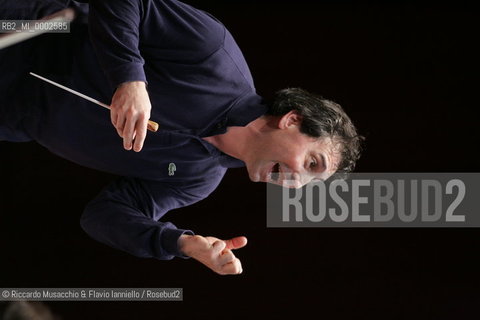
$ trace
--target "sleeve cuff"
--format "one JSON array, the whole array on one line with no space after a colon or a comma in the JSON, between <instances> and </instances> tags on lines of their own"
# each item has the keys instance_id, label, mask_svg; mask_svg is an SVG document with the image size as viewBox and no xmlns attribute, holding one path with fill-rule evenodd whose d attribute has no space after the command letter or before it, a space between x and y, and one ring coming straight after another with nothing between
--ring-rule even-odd
<instances>
[{"instance_id":1,"label":"sleeve cuff","mask_svg":"<svg viewBox=\"0 0 480 320\"><path fill-rule=\"evenodd\" d=\"M185 259L190 258L182 253L179 249L178 244L178 238L184 234L194 235L194 234L191 230L173 229L167 228L169 229L164 230L162 238L163 246L165 251L169 254L173 256L178 257Z\"/></svg>"},{"instance_id":2,"label":"sleeve cuff","mask_svg":"<svg viewBox=\"0 0 480 320\"><path fill-rule=\"evenodd\" d=\"M131 63L123 64L107 72L107 77L113 88L117 88L121 84L125 82L138 81L144 81L146 84L147 82L145 74L143 67L143 63L138 63L133 62Z\"/></svg>"}]
</instances>

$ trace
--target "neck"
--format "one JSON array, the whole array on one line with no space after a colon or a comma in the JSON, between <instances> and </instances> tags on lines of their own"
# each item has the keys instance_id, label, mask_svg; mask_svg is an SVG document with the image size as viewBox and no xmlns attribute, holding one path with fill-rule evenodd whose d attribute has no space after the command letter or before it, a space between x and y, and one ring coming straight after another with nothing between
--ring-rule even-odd
<instances>
[{"instance_id":1,"label":"neck","mask_svg":"<svg viewBox=\"0 0 480 320\"><path fill-rule=\"evenodd\" d=\"M249 123L246 127L228 127L226 133L218 135L203 138L224 153L241 160L245 162L250 150L255 149L251 146L259 138L261 131L268 123L266 117L262 116Z\"/></svg>"}]
</instances>

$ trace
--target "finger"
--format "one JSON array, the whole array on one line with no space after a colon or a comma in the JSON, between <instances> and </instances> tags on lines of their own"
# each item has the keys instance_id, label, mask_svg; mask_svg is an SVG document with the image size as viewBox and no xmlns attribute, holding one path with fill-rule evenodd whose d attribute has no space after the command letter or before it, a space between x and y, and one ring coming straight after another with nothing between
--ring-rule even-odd
<instances>
[{"instance_id":1,"label":"finger","mask_svg":"<svg viewBox=\"0 0 480 320\"><path fill-rule=\"evenodd\" d=\"M118 116L116 111L115 109L111 107L110 111L111 121L114 126L115 127L116 127L117 119Z\"/></svg>"},{"instance_id":2,"label":"finger","mask_svg":"<svg viewBox=\"0 0 480 320\"><path fill-rule=\"evenodd\" d=\"M221 254L218 260L219 264L222 266L231 262L235 260L236 258L232 251L230 250L224 250Z\"/></svg>"},{"instance_id":3,"label":"finger","mask_svg":"<svg viewBox=\"0 0 480 320\"><path fill-rule=\"evenodd\" d=\"M241 274L243 271L241 263L239 259L237 258L236 257L233 261L224 265L221 270L222 274Z\"/></svg>"},{"instance_id":4,"label":"finger","mask_svg":"<svg viewBox=\"0 0 480 320\"><path fill-rule=\"evenodd\" d=\"M212 253L214 256L218 255L225 249L226 243L224 241L220 240L216 241L212 244Z\"/></svg>"},{"instance_id":5,"label":"finger","mask_svg":"<svg viewBox=\"0 0 480 320\"><path fill-rule=\"evenodd\" d=\"M116 125L115 126L119 135L119 136L123 138L124 134L124 130L126 119L122 113L117 113Z\"/></svg>"},{"instance_id":6,"label":"finger","mask_svg":"<svg viewBox=\"0 0 480 320\"><path fill-rule=\"evenodd\" d=\"M132 117L130 117L126 119L125 123L125 127L123 131L124 147L127 151L132 149L132 143L134 135L134 133L136 118Z\"/></svg>"},{"instance_id":7,"label":"finger","mask_svg":"<svg viewBox=\"0 0 480 320\"><path fill-rule=\"evenodd\" d=\"M135 135L134 146L134 151L136 152L140 152L143 147L144 141L146 137L148 120L145 116L143 116L137 121L137 125L135 129L136 137Z\"/></svg>"},{"instance_id":8,"label":"finger","mask_svg":"<svg viewBox=\"0 0 480 320\"><path fill-rule=\"evenodd\" d=\"M247 238L243 236L239 236L241 237L236 237L229 240L225 240L226 244L226 248L231 250L238 249L244 247L247 243Z\"/></svg>"},{"instance_id":9,"label":"finger","mask_svg":"<svg viewBox=\"0 0 480 320\"><path fill-rule=\"evenodd\" d=\"M124 121L124 120L119 119L119 114L116 110L112 109L110 114L111 118L111 121L117 132L117 133L121 138L122 136L123 129L119 131L119 127L122 128L124 127L124 124L119 122Z\"/></svg>"}]
</instances>

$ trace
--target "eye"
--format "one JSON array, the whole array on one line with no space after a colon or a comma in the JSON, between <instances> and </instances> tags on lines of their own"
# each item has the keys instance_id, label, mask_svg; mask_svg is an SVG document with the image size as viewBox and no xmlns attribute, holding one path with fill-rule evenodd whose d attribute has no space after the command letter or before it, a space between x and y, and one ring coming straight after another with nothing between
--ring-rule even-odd
<instances>
[{"instance_id":1,"label":"eye","mask_svg":"<svg viewBox=\"0 0 480 320\"><path fill-rule=\"evenodd\" d=\"M312 168L312 169L316 167L318 164L316 159L314 158L312 158L310 164L310 168Z\"/></svg>"}]
</instances>

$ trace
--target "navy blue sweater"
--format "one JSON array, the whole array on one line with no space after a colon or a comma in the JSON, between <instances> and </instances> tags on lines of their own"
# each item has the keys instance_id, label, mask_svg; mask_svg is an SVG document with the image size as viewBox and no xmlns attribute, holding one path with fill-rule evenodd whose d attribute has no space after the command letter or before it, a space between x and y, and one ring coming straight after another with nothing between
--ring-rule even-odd
<instances>
[{"instance_id":1,"label":"navy blue sweater","mask_svg":"<svg viewBox=\"0 0 480 320\"><path fill-rule=\"evenodd\" d=\"M178 237L191 230L179 229L170 222L159 221L169 210L190 205L208 196L218 185L228 167L244 166L243 162L226 155L201 138L225 132L228 126L243 126L265 113L266 109L255 90L251 74L240 50L228 30L217 20L207 13L175 0L91 0L88 18L89 34L81 25L81 14L72 34L51 40L56 46L45 46L48 36L0 51L2 82L8 81L11 91L0 93L0 140L20 141L35 140L56 154L83 166L119 175L118 179L110 184L86 207L81 220L82 227L94 239L137 256L167 259L182 255L177 246ZM119 138L110 121L108 111L27 75L30 70L41 72L55 80L109 104L113 91L120 83L137 80L147 81L152 106L151 119L160 123L161 129L156 133L149 132L142 152L125 151ZM32 9L26 14L15 6L16 1L12 0L2 14L6 18L30 18L57 10L58 1L28 1ZM53 68L52 63L30 57L50 54L58 64ZM13 81L9 75L13 64L17 65L13 74L22 81ZM74 3L78 7L86 14L85 8Z\"/></svg>"}]
</instances>

